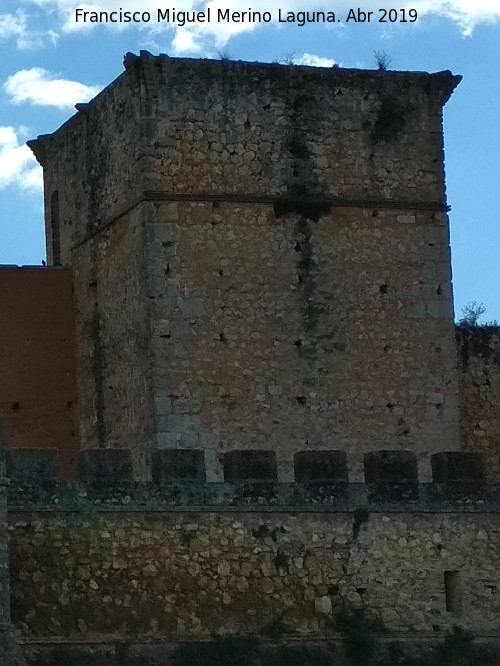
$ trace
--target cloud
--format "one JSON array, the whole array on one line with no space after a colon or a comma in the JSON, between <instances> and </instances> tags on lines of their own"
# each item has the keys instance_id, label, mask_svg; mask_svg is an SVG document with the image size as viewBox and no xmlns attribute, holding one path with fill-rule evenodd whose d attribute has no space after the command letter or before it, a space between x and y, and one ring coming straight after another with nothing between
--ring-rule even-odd
<instances>
[{"instance_id":1,"label":"cloud","mask_svg":"<svg viewBox=\"0 0 500 666\"><path fill-rule=\"evenodd\" d=\"M433 13L441 15L458 23L465 33L470 33L478 23L500 19L500 5L498 0L403 0L398 6L417 9L421 15ZM57 10L64 29L70 31L84 27L91 28L97 24L76 25L75 20L75 11L76 7L91 11L114 11L118 9L116 0L94 0L80 4L74 0L26 0L35 6ZM210 34L217 43L226 42L234 34L258 28L259 23L233 23L231 24L214 24L187 28L189 32L197 34ZM248 11L249 5L248 0L210 0L209 2L197 0L179 0L175 4L176 9L180 11L203 10L207 5L213 8L227 8L231 11ZM139 7L136 0L121 0L120 7L125 11L149 11L155 19L159 4L157 0L142 0ZM280 4L283 13L290 11L304 11L304 0L282 0ZM332 9L325 0L307 0L307 11L327 11ZM263 12L270 9L268 0L253 0L251 9ZM335 11L340 14L351 8L351 0L337 0ZM378 11L381 3L377 0L365 0L363 10ZM138 25L133 23L114 23L107 27L122 29Z\"/></svg>"},{"instance_id":2,"label":"cloud","mask_svg":"<svg viewBox=\"0 0 500 666\"><path fill-rule=\"evenodd\" d=\"M149 30L153 35L170 30L172 34L172 49L175 54L206 52L224 46L234 35L255 30L264 24L255 21L231 22L178 26L166 23L156 24L158 0L142 0L139 7L137 0L122 0L119 7L126 11L151 12L151 23L106 23L108 29L122 30L136 27ZM471 34L475 26L483 22L500 20L500 0L402 0L397 8L416 8L420 17L430 14L439 15L457 23L466 35ZM103 28L103 24L75 22L75 11L77 4L75 0L25 0L31 4L50 10L57 10L63 30L67 32L84 29ZM208 6L216 13L219 8L228 9L232 12L248 12L249 6L248 0L179 0L175 4L176 11L202 11ZM325 11L329 9L325 0L281 0L280 5L283 15L290 11ZM116 0L91 0L78 6L86 11L114 11L118 9ZM349 0L336 0L335 13L343 17L353 4ZM259 12L271 11L268 0L252 0L252 10ZM378 15L380 4L379 0L365 0L363 11L372 10ZM273 9L272 13L275 18L278 10Z\"/></svg>"},{"instance_id":3,"label":"cloud","mask_svg":"<svg viewBox=\"0 0 500 666\"><path fill-rule=\"evenodd\" d=\"M15 40L17 48L23 50L27 50L41 47L48 38L53 44L58 40L58 34L51 30L44 32L30 29L28 25L28 18L25 12L19 9L15 13L0 14L0 39L11 39Z\"/></svg>"},{"instance_id":4,"label":"cloud","mask_svg":"<svg viewBox=\"0 0 500 666\"><path fill-rule=\"evenodd\" d=\"M31 150L20 140L20 136L25 133L22 128L16 132L14 128L10 126L0 126L0 190L10 185L16 185L25 190L39 191L42 187L42 170L37 163Z\"/></svg>"},{"instance_id":5,"label":"cloud","mask_svg":"<svg viewBox=\"0 0 500 666\"><path fill-rule=\"evenodd\" d=\"M336 61L328 58L310 54L305 53L301 56L292 58L295 65L302 65L316 67L331 67L336 64Z\"/></svg>"},{"instance_id":6,"label":"cloud","mask_svg":"<svg viewBox=\"0 0 500 666\"><path fill-rule=\"evenodd\" d=\"M479 23L498 21L500 18L500 5L497 0L438 0L437 4L429 0L421 1L424 11L431 13L441 14L457 22L465 35L470 35Z\"/></svg>"},{"instance_id":7,"label":"cloud","mask_svg":"<svg viewBox=\"0 0 500 666\"><path fill-rule=\"evenodd\" d=\"M99 88L60 78L56 75L42 68L33 68L28 70L21 70L10 76L4 85L4 90L14 104L29 103L39 106L51 106L63 109L72 109L77 102L85 102L92 98L99 92Z\"/></svg>"}]
</instances>

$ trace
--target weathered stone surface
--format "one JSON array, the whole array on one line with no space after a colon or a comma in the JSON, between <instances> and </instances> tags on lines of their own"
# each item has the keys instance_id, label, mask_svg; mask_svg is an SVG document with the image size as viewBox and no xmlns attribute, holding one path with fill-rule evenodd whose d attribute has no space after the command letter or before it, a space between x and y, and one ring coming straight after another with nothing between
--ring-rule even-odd
<instances>
[{"instance_id":1,"label":"weathered stone surface","mask_svg":"<svg viewBox=\"0 0 500 666\"><path fill-rule=\"evenodd\" d=\"M303 451L295 454L294 459L295 480L300 483L317 482L331 482L336 483L348 481L347 457L345 452L341 451Z\"/></svg>"},{"instance_id":2,"label":"weathered stone surface","mask_svg":"<svg viewBox=\"0 0 500 666\"><path fill-rule=\"evenodd\" d=\"M98 485L13 489L12 544L14 618L18 630L27 641L108 640L110 636L169 642L234 632L256 631L282 617L298 636L327 637L336 611L343 603L382 617L391 631L419 634L446 630L459 621L473 631L495 633L500 606L496 596L500 543L499 490L485 485L475 494L464 481L469 465L459 450L458 391L442 149L442 107L458 81L447 72L435 75L289 68L247 64L182 61L146 56L130 60L125 74L53 136L40 139L35 149L44 164L50 260L72 265L76 312L80 437L86 448L84 473ZM462 421L467 451L498 456L496 397L498 330L477 343L467 336L461 341L462 399L472 396ZM115 477L123 488L108 487L114 460L95 461L124 447L128 449ZM445 573L463 602L461 618L448 611ZM152 478L158 482L151 488L136 482Z\"/></svg>"},{"instance_id":3,"label":"weathered stone surface","mask_svg":"<svg viewBox=\"0 0 500 666\"><path fill-rule=\"evenodd\" d=\"M277 476L276 471L276 454L272 451L235 451L227 452L224 457L224 475L225 481L232 483L237 483L249 481L271 481L276 480Z\"/></svg>"},{"instance_id":4,"label":"weathered stone surface","mask_svg":"<svg viewBox=\"0 0 500 666\"><path fill-rule=\"evenodd\" d=\"M80 478L85 482L102 484L106 485L127 482L132 479L132 467L131 452L127 449L88 449L80 452L78 463Z\"/></svg>"},{"instance_id":5,"label":"weathered stone surface","mask_svg":"<svg viewBox=\"0 0 500 666\"><path fill-rule=\"evenodd\" d=\"M141 512L130 506L127 510L15 512L10 517L12 610L14 622L23 639L55 642L68 635L79 641L119 635L123 639L146 640L154 624L156 640L169 642L220 633L259 631L282 614L291 631L307 637L329 636L334 616L341 604L363 607L368 614L382 617L391 632L424 633L447 630L458 623L481 635L497 634L500 602L496 595L500 546L500 513L486 513L370 511L363 518L352 512L296 513L200 511L193 513L174 511ZM463 609L461 616L446 611L444 571L459 571Z\"/></svg>"},{"instance_id":6,"label":"weathered stone surface","mask_svg":"<svg viewBox=\"0 0 500 666\"><path fill-rule=\"evenodd\" d=\"M152 467L153 482L160 483L182 481L194 481L205 482L206 478L205 472L204 455L203 451L189 450L167 450L163 451L157 451L153 454Z\"/></svg>"},{"instance_id":7,"label":"weathered stone surface","mask_svg":"<svg viewBox=\"0 0 500 666\"><path fill-rule=\"evenodd\" d=\"M481 456L475 453L459 451L461 452L449 452L436 454L432 456L433 480L438 483L449 484L463 483L482 484L484 480L485 473L483 468Z\"/></svg>"},{"instance_id":8,"label":"weathered stone surface","mask_svg":"<svg viewBox=\"0 0 500 666\"><path fill-rule=\"evenodd\" d=\"M479 454L483 461L487 481L499 483L500 429L500 327L458 327L457 332L457 339L459 363L460 393L460 416L461 436L465 450Z\"/></svg>"},{"instance_id":9,"label":"weathered stone surface","mask_svg":"<svg viewBox=\"0 0 500 666\"><path fill-rule=\"evenodd\" d=\"M10 587L8 541L7 506L7 489L9 482L5 475L6 469L6 441L3 424L0 419L0 665L5 666L27 666L25 660L12 631L10 608Z\"/></svg>"},{"instance_id":10,"label":"weathered stone surface","mask_svg":"<svg viewBox=\"0 0 500 666\"><path fill-rule=\"evenodd\" d=\"M38 449L14 449L7 452L7 476L16 482L39 483L56 480L59 476L58 454L57 450Z\"/></svg>"}]
</instances>

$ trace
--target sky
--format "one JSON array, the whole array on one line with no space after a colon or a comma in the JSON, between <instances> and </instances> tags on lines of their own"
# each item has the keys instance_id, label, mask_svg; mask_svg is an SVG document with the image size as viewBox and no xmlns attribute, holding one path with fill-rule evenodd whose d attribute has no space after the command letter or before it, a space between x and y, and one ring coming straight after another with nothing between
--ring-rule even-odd
<instances>
[{"instance_id":1,"label":"sky","mask_svg":"<svg viewBox=\"0 0 500 666\"><path fill-rule=\"evenodd\" d=\"M40 265L45 256L41 169L24 143L40 134L53 132L75 112L73 104L87 101L123 71L123 55L129 51L138 53L140 49L182 57L204 57L256 61L376 69L376 52L388 55L390 70L449 71L465 77L445 108L444 122L447 193L450 212L453 278L457 319L465 305L474 301L487 307L481 322L500 319L500 239L496 192L500 185L500 0L359 0L359 6L343 0L280 0L276 4L265 0L181 0L167 5L158 0L89 0L80 4L74 0L1 0L0 15L0 264ZM91 22L82 20L83 12L118 11L134 13L139 22ZM211 21L184 24L172 21L172 12L204 12L211 8ZM301 12L334 12L335 22L301 24ZM270 22L250 21L242 12L270 12ZM217 22L217 11L230 11L233 20ZM168 8L170 21L158 20L158 10L164 13ZM371 21L356 21L359 8Z\"/></svg>"}]
</instances>

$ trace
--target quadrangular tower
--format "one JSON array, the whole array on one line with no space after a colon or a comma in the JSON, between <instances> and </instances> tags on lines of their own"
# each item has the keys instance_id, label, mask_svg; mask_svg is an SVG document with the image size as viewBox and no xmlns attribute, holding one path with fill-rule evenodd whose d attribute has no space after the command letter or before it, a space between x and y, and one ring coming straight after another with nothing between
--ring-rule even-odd
<instances>
[{"instance_id":1,"label":"quadrangular tower","mask_svg":"<svg viewBox=\"0 0 500 666\"><path fill-rule=\"evenodd\" d=\"M360 481L380 452L397 451L419 463L420 481L430 480L430 455L459 448L456 368L448 227L443 164L442 108L460 79L445 71L436 74L294 67L252 63L173 59L144 53L126 56L126 71L55 133L42 136L30 144L44 168L48 262L72 266L75 296L81 443L85 449L130 449L136 479L156 478L195 476L209 481L277 478L282 481L330 478Z\"/></svg>"}]
</instances>

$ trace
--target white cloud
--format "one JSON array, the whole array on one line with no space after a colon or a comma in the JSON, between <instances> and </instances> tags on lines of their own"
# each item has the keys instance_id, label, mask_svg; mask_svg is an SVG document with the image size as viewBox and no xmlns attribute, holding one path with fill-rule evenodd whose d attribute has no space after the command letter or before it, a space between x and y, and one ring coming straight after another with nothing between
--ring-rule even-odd
<instances>
[{"instance_id":1,"label":"white cloud","mask_svg":"<svg viewBox=\"0 0 500 666\"><path fill-rule=\"evenodd\" d=\"M188 53L195 54L201 52L201 43L197 42L192 30L188 30L183 27L176 30L175 36L172 42L172 46L174 53Z\"/></svg>"},{"instance_id":2,"label":"white cloud","mask_svg":"<svg viewBox=\"0 0 500 666\"><path fill-rule=\"evenodd\" d=\"M302 65L316 67L331 67L337 62L333 60L328 58L310 54L305 53L301 56L292 58L295 65Z\"/></svg>"},{"instance_id":3,"label":"white cloud","mask_svg":"<svg viewBox=\"0 0 500 666\"><path fill-rule=\"evenodd\" d=\"M22 129L17 131L11 126L0 126L0 190L10 185L16 185L26 190L30 190L39 191L42 187L42 171L35 159L33 154L29 148L21 142L20 136L24 133Z\"/></svg>"},{"instance_id":4,"label":"white cloud","mask_svg":"<svg viewBox=\"0 0 500 666\"><path fill-rule=\"evenodd\" d=\"M149 31L154 36L169 30L173 33L172 53L177 55L184 54L209 53L224 46L235 35L257 29L263 23L245 21L241 22L219 23L215 22L177 27L167 23L156 24L157 13L159 5L158 0L143 0L140 4L135 0L122 0L118 6L116 0L91 0L80 5L74 0L24 0L34 5L58 12L60 22L63 30L67 32L85 29L103 28L103 24L91 23L75 23L75 10L77 6L88 11L115 11L120 8L124 11L151 12L151 23L106 23L108 29L123 30L135 27ZM477 24L500 19L500 0L402 0L397 8L414 8L418 10L420 18L427 14L434 14L442 16L457 23L465 35L470 35ZM248 12L250 4L247 0L179 0L175 4L176 11L203 11L208 5L215 12L220 8L227 8L232 12ZM324 0L281 0L280 5L283 14L289 11L326 11L330 9ZM270 7L268 0L254 0L251 4L252 10L261 12L272 11L275 18L278 10ZM343 19L352 5L351 0L336 0L335 13ZM378 16L380 5L379 0L365 0L363 11L372 10ZM335 27L342 26L338 22Z\"/></svg>"},{"instance_id":5,"label":"white cloud","mask_svg":"<svg viewBox=\"0 0 500 666\"><path fill-rule=\"evenodd\" d=\"M58 34L51 30L44 32L30 29L28 25L28 18L25 12L19 9L15 13L0 14L0 39L11 39L15 40L17 48L24 50L32 49L41 47L47 39L54 43L58 40Z\"/></svg>"},{"instance_id":6,"label":"white cloud","mask_svg":"<svg viewBox=\"0 0 500 666\"><path fill-rule=\"evenodd\" d=\"M19 10L14 14L0 14L0 38L5 39L15 39L18 47L22 49L28 47L28 32L27 21L25 13Z\"/></svg>"},{"instance_id":7,"label":"white cloud","mask_svg":"<svg viewBox=\"0 0 500 666\"><path fill-rule=\"evenodd\" d=\"M92 98L99 92L99 88L82 84L78 82L59 78L54 74L42 68L33 68L28 70L21 70L8 77L4 85L4 90L14 104L29 103L39 106L52 106L64 109L70 109L78 102L85 102Z\"/></svg>"}]
</instances>

